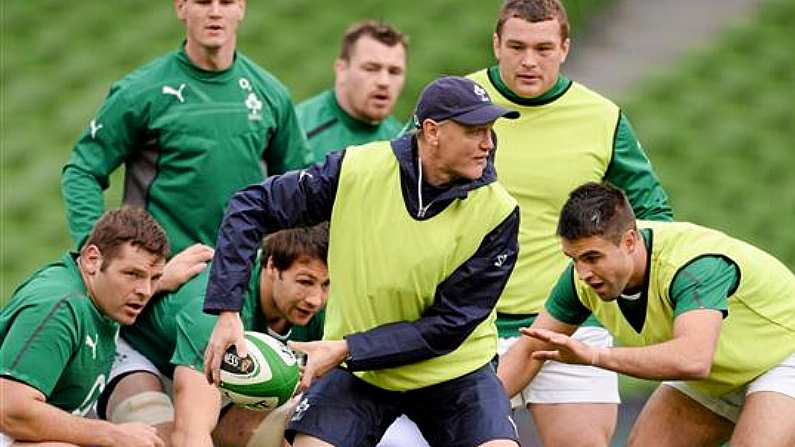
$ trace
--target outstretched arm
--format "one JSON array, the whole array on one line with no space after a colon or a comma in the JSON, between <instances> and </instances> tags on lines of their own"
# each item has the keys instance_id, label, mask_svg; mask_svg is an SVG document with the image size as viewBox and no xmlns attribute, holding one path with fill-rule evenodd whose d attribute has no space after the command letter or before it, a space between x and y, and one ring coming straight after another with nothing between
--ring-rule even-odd
<instances>
[{"instance_id":1,"label":"outstretched arm","mask_svg":"<svg viewBox=\"0 0 795 447\"><path fill-rule=\"evenodd\" d=\"M705 378L709 375L717 344L723 314L719 310L709 309L699 309L687 312L677 317L674 323L674 334L672 340L644 347L626 347L604 348L592 347L564 335L536 328L522 329L523 333L534 339L548 344L550 349L533 353L533 358L540 361L551 360L577 364L588 364L644 379L661 380L692 380Z\"/></svg>"},{"instance_id":2,"label":"outstretched arm","mask_svg":"<svg viewBox=\"0 0 795 447\"><path fill-rule=\"evenodd\" d=\"M164 443L158 436L155 428L141 423L114 424L101 420L85 418L71 414L47 403L44 394L29 385L6 378L0 378L0 393L3 397L0 407L0 431L7 434L18 441L43 442L64 442L80 445L88 445L130 447L164 447Z\"/></svg>"},{"instance_id":3,"label":"outstretched arm","mask_svg":"<svg viewBox=\"0 0 795 447\"><path fill-rule=\"evenodd\" d=\"M534 352L551 349L546 341L530 337L520 337L504 355L500 356L498 368L498 376L502 382L508 396L514 396L527 386L537 373L543 364L543 360L535 358ZM563 336L573 334L577 326L564 323L551 316L548 312L544 311L535 319L530 330L550 331ZM527 329L520 329L524 334Z\"/></svg>"}]
</instances>

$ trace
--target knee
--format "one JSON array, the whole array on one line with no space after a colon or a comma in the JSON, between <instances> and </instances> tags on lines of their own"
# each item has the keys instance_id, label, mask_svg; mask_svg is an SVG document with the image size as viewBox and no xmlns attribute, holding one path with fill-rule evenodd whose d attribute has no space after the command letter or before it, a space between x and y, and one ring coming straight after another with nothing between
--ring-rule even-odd
<instances>
[{"instance_id":1,"label":"knee","mask_svg":"<svg viewBox=\"0 0 795 447\"><path fill-rule=\"evenodd\" d=\"M174 422L174 408L169 396L162 392L156 391L146 391L129 397L117 404L109 418L111 422L118 424L132 422L140 422L155 426Z\"/></svg>"}]
</instances>

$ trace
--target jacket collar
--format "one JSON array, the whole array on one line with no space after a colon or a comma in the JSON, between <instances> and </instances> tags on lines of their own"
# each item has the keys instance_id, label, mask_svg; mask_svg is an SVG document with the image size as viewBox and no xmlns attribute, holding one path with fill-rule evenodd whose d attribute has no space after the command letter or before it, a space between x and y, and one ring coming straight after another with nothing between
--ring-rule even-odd
<instances>
[{"instance_id":1,"label":"jacket collar","mask_svg":"<svg viewBox=\"0 0 795 447\"><path fill-rule=\"evenodd\" d=\"M423 205L428 209L424 211L420 210L418 183L419 170L417 141L415 132L409 132L391 142L391 147L399 165L402 191L405 204L412 217L419 220L430 218L442 211L455 199L465 199L470 191L489 184L497 180L496 170L494 166L494 156L497 146L496 135L492 135L494 140L495 148L491 152L482 176L474 181L464 180L455 182L442 188L432 186L423 181L422 185Z\"/></svg>"}]
</instances>

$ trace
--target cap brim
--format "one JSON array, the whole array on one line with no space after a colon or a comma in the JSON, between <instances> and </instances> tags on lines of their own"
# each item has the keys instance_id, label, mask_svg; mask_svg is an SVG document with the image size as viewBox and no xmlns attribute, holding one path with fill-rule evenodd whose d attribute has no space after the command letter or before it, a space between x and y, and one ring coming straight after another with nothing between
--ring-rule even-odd
<instances>
[{"instance_id":1,"label":"cap brim","mask_svg":"<svg viewBox=\"0 0 795 447\"><path fill-rule=\"evenodd\" d=\"M489 104L466 113L449 118L459 123L466 125L480 125L490 123L495 121L499 118L515 119L520 117L520 113L514 110L510 110L494 104Z\"/></svg>"}]
</instances>

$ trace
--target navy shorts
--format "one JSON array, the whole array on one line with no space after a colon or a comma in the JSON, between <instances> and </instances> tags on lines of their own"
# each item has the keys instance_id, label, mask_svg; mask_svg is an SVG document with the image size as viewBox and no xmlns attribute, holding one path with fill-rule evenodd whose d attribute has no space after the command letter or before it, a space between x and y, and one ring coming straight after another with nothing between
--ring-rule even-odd
<instances>
[{"instance_id":1,"label":"navy shorts","mask_svg":"<svg viewBox=\"0 0 795 447\"><path fill-rule=\"evenodd\" d=\"M404 392L388 391L369 384L342 369L334 369L313 384L303 397L288 424L285 437L291 444L298 432L312 436L338 447L353 447L374 446L397 417L404 414L417 424L424 437L431 446L459 447L473 447L492 440L504 439L517 441L518 437L511 413L509 401L491 365L488 364L459 378L427 387Z\"/></svg>"}]
</instances>

